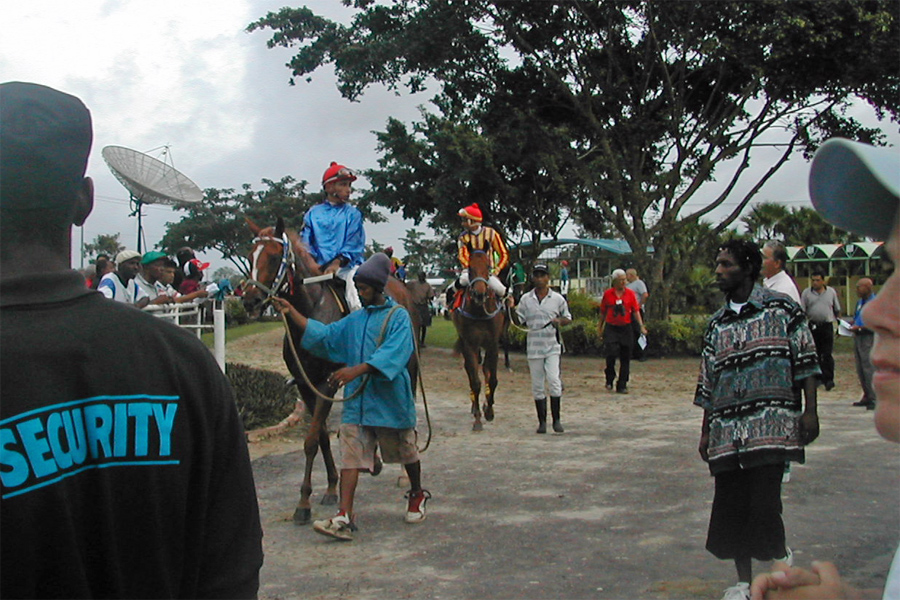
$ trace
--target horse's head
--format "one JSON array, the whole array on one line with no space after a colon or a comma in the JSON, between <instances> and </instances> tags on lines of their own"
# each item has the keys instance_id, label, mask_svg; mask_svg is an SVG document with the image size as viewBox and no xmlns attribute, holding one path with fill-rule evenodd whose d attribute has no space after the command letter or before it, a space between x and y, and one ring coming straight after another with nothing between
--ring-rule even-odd
<instances>
[{"instance_id":1,"label":"horse's head","mask_svg":"<svg viewBox=\"0 0 900 600\"><path fill-rule=\"evenodd\" d=\"M251 269L250 277L245 285L243 300L244 308L251 314L256 314L268 298L277 294L289 295L293 292L295 276L306 277L321 275L320 269L294 232L285 228L283 219L279 217L275 227L261 228L250 219L245 217L249 227L254 236L253 245L249 258Z\"/></svg>"},{"instance_id":2,"label":"horse's head","mask_svg":"<svg viewBox=\"0 0 900 600\"><path fill-rule=\"evenodd\" d=\"M284 226L283 220L279 218L276 227L268 227L262 228L245 216L246 221L254 237L252 249L249 257L250 267L250 277L244 285L243 304L249 314L257 314L266 299L274 293L273 287L276 283L279 273L290 266L285 264L285 247Z\"/></svg>"},{"instance_id":3,"label":"horse's head","mask_svg":"<svg viewBox=\"0 0 900 600\"><path fill-rule=\"evenodd\" d=\"M488 284L488 279L490 275L490 267L487 254L482 251L475 251L470 254L469 261L469 278L468 295L475 304L483 307L490 291Z\"/></svg>"}]
</instances>

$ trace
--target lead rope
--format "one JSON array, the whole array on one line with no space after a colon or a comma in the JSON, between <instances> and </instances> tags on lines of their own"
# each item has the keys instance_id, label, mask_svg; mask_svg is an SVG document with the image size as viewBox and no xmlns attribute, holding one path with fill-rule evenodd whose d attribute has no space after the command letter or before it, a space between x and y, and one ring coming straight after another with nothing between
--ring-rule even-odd
<instances>
[{"instance_id":1,"label":"lead rope","mask_svg":"<svg viewBox=\"0 0 900 600\"><path fill-rule=\"evenodd\" d=\"M425 446L418 452L424 452L429 448L432 438L432 428L426 394L425 390L421 365L421 356L419 351L418 336L418 332L413 331L413 335L414 347L417 360L416 362L417 368L417 378L422 397L428 431Z\"/></svg>"},{"instance_id":2,"label":"lead rope","mask_svg":"<svg viewBox=\"0 0 900 600\"><path fill-rule=\"evenodd\" d=\"M353 394L340 399L321 393L311 382L299 358L290 330L286 313L281 314L291 352L303 378L308 387L320 398L327 401L339 403L345 402L356 397L361 394L369 380L369 373L364 374L360 385ZM417 359L417 378L422 395L428 429L428 433L425 446L419 451L424 452L430 445L432 437L432 429L430 417L425 391L421 366L421 360L417 341L415 337L417 332L413 332L414 349ZM381 345L386 332L387 326L394 312L402 306L395 304L390 310L384 321L376 343L376 348Z\"/></svg>"},{"instance_id":3,"label":"lead rope","mask_svg":"<svg viewBox=\"0 0 900 600\"><path fill-rule=\"evenodd\" d=\"M512 309L506 304L507 317L511 326L518 330L526 333L540 330L552 325L556 330L558 340L561 346L561 353L567 353L563 336L559 326L551 321L539 328L531 329L517 325L512 318Z\"/></svg>"}]
</instances>

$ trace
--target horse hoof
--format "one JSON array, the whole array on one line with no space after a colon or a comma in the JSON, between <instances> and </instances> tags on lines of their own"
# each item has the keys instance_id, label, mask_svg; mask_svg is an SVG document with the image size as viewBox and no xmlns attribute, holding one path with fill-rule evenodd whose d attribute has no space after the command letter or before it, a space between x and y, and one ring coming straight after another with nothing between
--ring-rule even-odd
<instances>
[{"instance_id":1,"label":"horse hoof","mask_svg":"<svg viewBox=\"0 0 900 600\"><path fill-rule=\"evenodd\" d=\"M485 419L490 422L494 420L494 414L493 407L489 405L486 405L483 410Z\"/></svg>"},{"instance_id":2,"label":"horse hoof","mask_svg":"<svg viewBox=\"0 0 900 600\"><path fill-rule=\"evenodd\" d=\"M483 426L481 422L482 421L476 421L473 423L472 430L475 431L481 431L483 430Z\"/></svg>"},{"instance_id":3,"label":"horse hoof","mask_svg":"<svg viewBox=\"0 0 900 600\"><path fill-rule=\"evenodd\" d=\"M323 505L336 505L338 501L337 494L325 494L322 498L320 504Z\"/></svg>"},{"instance_id":4,"label":"horse hoof","mask_svg":"<svg viewBox=\"0 0 900 600\"><path fill-rule=\"evenodd\" d=\"M293 515L293 521L295 525L300 526L306 525L310 523L311 519L311 508L303 508L297 507Z\"/></svg>"}]
</instances>

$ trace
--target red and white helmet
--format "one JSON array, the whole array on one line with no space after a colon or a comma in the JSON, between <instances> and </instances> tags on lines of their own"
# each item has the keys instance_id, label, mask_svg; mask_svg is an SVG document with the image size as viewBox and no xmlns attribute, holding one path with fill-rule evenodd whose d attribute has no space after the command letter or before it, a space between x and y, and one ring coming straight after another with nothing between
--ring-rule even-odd
<instances>
[{"instance_id":1,"label":"red and white helmet","mask_svg":"<svg viewBox=\"0 0 900 600\"><path fill-rule=\"evenodd\" d=\"M466 207L462 208L458 211L458 215L463 218L467 218L473 221L480 222L483 220L482 212L480 208L476 202Z\"/></svg>"},{"instance_id":2,"label":"red and white helmet","mask_svg":"<svg viewBox=\"0 0 900 600\"><path fill-rule=\"evenodd\" d=\"M345 166L332 161L329 167L323 175L322 183L324 187L329 183L345 180L354 181L357 179L355 172Z\"/></svg>"}]
</instances>

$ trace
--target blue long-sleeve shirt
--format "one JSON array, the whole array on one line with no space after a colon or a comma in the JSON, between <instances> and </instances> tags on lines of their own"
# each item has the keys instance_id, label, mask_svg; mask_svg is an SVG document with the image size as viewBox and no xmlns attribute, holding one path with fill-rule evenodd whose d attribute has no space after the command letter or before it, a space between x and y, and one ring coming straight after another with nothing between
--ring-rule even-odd
<instances>
[{"instance_id":1,"label":"blue long-sleeve shirt","mask_svg":"<svg viewBox=\"0 0 900 600\"><path fill-rule=\"evenodd\" d=\"M336 205L326 201L310 208L304 217L304 223L301 233L302 239L319 265L324 266L339 257L346 259L347 264L341 266L350 268L362 264L365 245L365 235L362 214L355 206L345 203Z\"/></svg>"},{"instance_id":2,"label":"blue long-sleeve shirt","mask_svg":"<svg viewBox=\"0 0 900 600\"><path fill-rule=\"evenodd\" d=\"M343 403L342 423L405 429L416 427L416 414L413 393L407 365L414 348L412 327L409 314L403 307L393 312L387 326L381 345L376 346L383 324L395 302L388 297L384 305L369 306L329 325L310 319L302 339L302 347L322 358L352 366L366 363L377 369L369 377L364 391L358 396ZM346 384L345 397L352 395L365 378L359 377Z\"/></svg>"}]
</instances>

